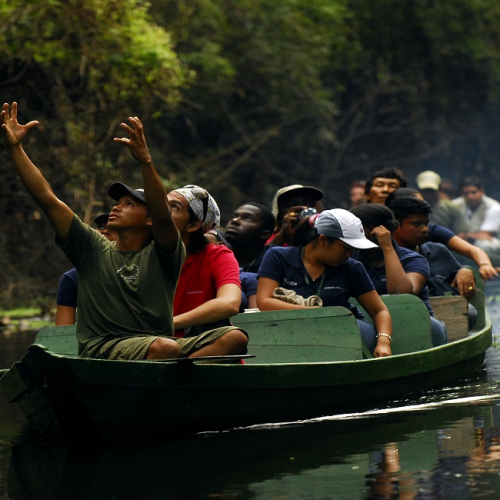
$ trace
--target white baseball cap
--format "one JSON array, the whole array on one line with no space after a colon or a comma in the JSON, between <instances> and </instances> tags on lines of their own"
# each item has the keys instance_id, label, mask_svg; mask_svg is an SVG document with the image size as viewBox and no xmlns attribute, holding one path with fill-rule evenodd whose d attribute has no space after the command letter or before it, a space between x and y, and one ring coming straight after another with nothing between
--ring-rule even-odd
<instances>
[{"instance_id":1,"label":"white baseball cap","mask_svg":"<svg viewBox=\"0 0 500 500\"><path fill-rule=\"evenodd\" d=\"M428 170L420 173L416 178L416 182L419 189L427 189L438 190L441 183L441 179L440 175L433 171Z\"/></svg>"},{"instance_id":2,"label":"white baseball cap","mask_svg":"<svg viewBox=\"0 0 500 500\"><path fill-rule=\"evenodd\" d=\"M362 224L360 219L350 212L343 209L331 209L322 212L317 216L314 222L314 226L318 234L324 235L328 237L337 238L357 249L363 249L378 248L376 244L366 238Z\"/></svg>"}]
</instances>

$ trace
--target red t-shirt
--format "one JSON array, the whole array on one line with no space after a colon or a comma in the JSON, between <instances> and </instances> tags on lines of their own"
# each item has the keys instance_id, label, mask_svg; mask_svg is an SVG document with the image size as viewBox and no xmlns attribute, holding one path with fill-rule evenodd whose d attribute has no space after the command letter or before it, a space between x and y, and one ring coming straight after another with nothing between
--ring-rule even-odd
<instances>
[{"instance_id":1,"label":"red t-shirt","mask_svg":"<svg viewBox=\"0 0 500 500\"><path fill-rule=\"evenodd\" d=\"M232 251L223 245L208 244L200 254L191 254L185 261L182 268L174 297L174 316L187 312L216 297L219 288L227 284L235 284L241 287L238 263ZM184 330L176 330L175 335L179 337L184 337Z\"/></svg>"}]
</instances>

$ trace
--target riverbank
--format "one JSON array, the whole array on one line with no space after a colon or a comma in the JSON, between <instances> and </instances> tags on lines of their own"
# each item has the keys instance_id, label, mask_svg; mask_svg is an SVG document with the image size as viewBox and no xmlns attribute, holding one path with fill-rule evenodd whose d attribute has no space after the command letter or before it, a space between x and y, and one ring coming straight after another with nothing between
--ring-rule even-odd
<instances>
[{"instance_id":1,"label":"riverbank","mask_svg":"<svg viewBox=\"0 0 500 500\"><path fill-rule=\"evenodd\" d=\"M35 330L39 330L44 327L54 325L54 317L50 314L41 317L40 308L34 307L25 307L9 310L0 310L0 331L8 333L12 333L22 331Z\"/></svg>"}]
</instances>

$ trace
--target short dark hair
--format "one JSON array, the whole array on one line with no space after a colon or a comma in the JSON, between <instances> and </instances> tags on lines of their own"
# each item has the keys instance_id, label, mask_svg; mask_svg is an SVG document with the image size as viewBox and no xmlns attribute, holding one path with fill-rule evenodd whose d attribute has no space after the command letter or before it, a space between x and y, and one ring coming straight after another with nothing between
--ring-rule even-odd
<instances>
[{"instance_id":1,"label":"short dark hair","mask_svg":"<svg viewBox=\"0 0 500 500\"><path fill-rule=\"evenodd\" d=\"M398 226L398 224L394 217L393 213L387 206L377 203L371 203L354 207L349 211L360 219L364 227L372 227L385 226L392 234Z\"/></svg>"},{"instance_id":2,"label":"short dark hair","mask_svg":"<svg viewBox=\"0 0 500 500\"><path fill-rule=\"evenodd\" d=\"M484 186L480 178L476 176L470 176L463 179L460 184L460 190L467 186L472 186L476 187L481 190L483 190Z\"/></svg>"},{"instance_id":3,"label":"short dark hair","mask_svg":"<svg viewBox=\"0 0 500 500\"><path fill-rule=\"evenodd\" d=\"M390 208L392 208L392 203L397 199L404 197L411 197L416 198L419 193L419 191L415 189L404 187L406 188L399 188L395 190L389 194L385 201L385 205Z\"/></svg>"},{"instance_id":4,"label":"short dark hair","mask_svg":"<svg viewBox=\"0 0 500 500\"><path fill-rule=\"evenodd\" d=\"M397 221L402 225L404 220L408 217L412 215L430 215L432 211L430 204L425 201L410 196L398 198L392 202L391 208Z\"/></svg>"},{"instance_id":5,"label":"short dark hair","mask_svg":"<svg viewBox=\"0 0 500 500\"><path fill-rule=\"evenodd\" d=\"M365 188L365 194L369 194L375 178L381 178L398 179L400 183L400 187L407 187L408 182L403 172L399 168L391 167L387 167L385 168L381 168L375 171L369 178L366 183Z\"/></svg>"},{"instance_id":6,"label":"short dark hair","mask_svg":"<svg viewBox=\"0 0 500 500\"><path fill-rule=\"evenodd\" d=\"M271 234L275 228L276 222L275 218L272 212L265 206L259 203L255 202L247 202L242 205L248 205L256 207L260 210L260 217L262 221L262 227L264 231L269 231Z\"/></svg>"}]
</instances>

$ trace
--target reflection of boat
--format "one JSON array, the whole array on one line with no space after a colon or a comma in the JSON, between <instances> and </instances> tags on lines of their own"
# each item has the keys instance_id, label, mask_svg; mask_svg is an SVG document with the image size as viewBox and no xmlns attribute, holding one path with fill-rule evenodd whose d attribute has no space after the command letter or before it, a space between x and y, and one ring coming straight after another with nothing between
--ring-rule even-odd
<instances>
[{"instance_id":1,"label":"reflection of boat","mask_svg":"<svg viewBox=\"0 0 500 500\"><path fill-rule=\"evenodd\" d=\"M365 359L356 321L346 309L337 307L294 311L255 313L237 316L233 321L250 332L249 352L257 356L244 364L194 363L189 360L162 362L114 361L77 358L74 327L59 327L42 330L36 344L30 347L28 353L2 377L1 382L9 401L17 403L34 426L44 434L58 439L99 440L150 437L170 437L172 424L177 432L221 429L258 423L287 421L360 409L463 377L482 366L486 349L491 345L491 321L484 307L484 295L478 290L476 305L480 312L476 329L464 338L436 348L430 347L430 329L428 313L422 302L414 296L388 296L384 298L393 316L395 327L394 356L380 359Z\"/></svg>"},{"instance_id":2,"label":"reflection of boat","mask_svg":"<svg viewBox=\"0 0 500 500\"><path fill-rule=\"evenodd\" d=\"M300 491L304 491L303 498L368 498L355 493L366 491L366 475L374 470L369 463L374 460L373 453L384 449L387 443L398 443L403 466L409 473L434 468L437 459L438 429L453 427L458 422L469 422L468 427L472 429L475 419L483 419L491 427L490 407L470 403L466 404L445 404L405 413L399 412L350 420L326 421L298 426L280 426L263 430L247 429L228 432L179 437L174 435L167 441L160 443L126 442L91 446L24 444L13 447L8 481L9 498L24 499L42 498L59 499L131 498L164 499L219 498L281 498L288 486L289 498L297 498ZM466 443L461 441L458 448L470 449L473 445L473 434ZM455 478L456 489L467 480Z\"/></svg>"}]
</instances>

